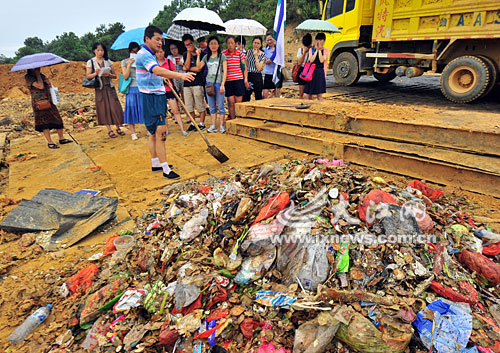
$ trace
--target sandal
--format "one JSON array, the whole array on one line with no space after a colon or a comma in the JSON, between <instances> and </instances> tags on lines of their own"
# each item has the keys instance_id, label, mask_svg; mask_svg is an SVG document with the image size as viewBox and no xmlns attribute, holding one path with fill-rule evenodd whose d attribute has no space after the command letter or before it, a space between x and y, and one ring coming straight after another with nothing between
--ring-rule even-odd
<instances>
[{"instance_id":1,"label":"sandal","mask_svg":"<svg viewBox=\"0 0 500 353\"><path fill-rule=\"evenodd\" d=\"M66 139L61 139L59 140L59 144L65 144L72 143L73 141L69 139L64 138Z\"/></svg>"},{"instance_id":2,"label":"sandal","mask_svg":"<svg viewBox=\"0 0 500 353\"><path fill-rule=\"evenodd\" d=\"M110 138L115 138L119 137L112 131L109 131L108 134Z\"/></svg>"},{"instance_id":3,"label":"sandal","mask_svg":"<svg viewBox=\"0 0 500 353\"><path fill-rule=\"evenodd\" d=\"M48 144L48 148L51 149L56 149L61 148L56 144L55 144L51 143L53 144Z\"/></svg>"},{"instance_id":4,"label":"sandal","mask_svg":"<svg viewBox=\"0 0 500 353\"><path fill-rule=\"evenodd\" d=\"M121 131L123 130L118 129L116 132L120 135L122 136L126 135L125 132Z\"/></svg>"}]
</instances>

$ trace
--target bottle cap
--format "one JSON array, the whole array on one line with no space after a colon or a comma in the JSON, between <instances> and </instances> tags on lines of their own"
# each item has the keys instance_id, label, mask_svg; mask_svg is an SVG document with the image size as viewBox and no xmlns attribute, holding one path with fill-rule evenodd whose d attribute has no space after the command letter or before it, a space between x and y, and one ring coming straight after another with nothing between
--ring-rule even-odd
<instances>
[{"instance_id":1,"label":"bottle cap","mask_svg":"<svg viewBox=\"0 0 500 353\"><path fill-rule=\"evenodd\" d=\"M52 310L53 306L51 304L47 304L46 308L47 307L50 309L48 310Z\"/></svg>"}]
</instances>

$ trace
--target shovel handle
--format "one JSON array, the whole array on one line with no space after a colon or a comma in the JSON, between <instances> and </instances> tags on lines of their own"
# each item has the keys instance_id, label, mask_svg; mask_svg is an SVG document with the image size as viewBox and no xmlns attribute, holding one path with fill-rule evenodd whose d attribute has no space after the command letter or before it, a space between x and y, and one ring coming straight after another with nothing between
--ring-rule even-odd
<instances>
[{"instance_id":1,"label":"shovel handle","mask_svg":"<svg viewBox=\"0 0 500 353\"><path fill-rule=\"evenodd\" d=\"M174 95L183 108L189 118L201 136L204 140L208 147L211 147L211 145L207 138L204 135L199 128L191 114L188 110L184 103L175 90L172 85L169 79L166 80L167 84Z\"/></svg>"}]
</instances>

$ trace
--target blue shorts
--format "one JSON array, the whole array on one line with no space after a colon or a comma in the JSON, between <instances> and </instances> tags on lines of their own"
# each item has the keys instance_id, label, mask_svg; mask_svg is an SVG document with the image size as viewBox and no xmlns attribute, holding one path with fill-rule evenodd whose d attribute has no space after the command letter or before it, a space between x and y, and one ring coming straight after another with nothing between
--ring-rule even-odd
<instances>
[{"instance_id":1,"label":"blue shorts","mask_svg":"<svg viewBox=\"0 0 500 353\"><path fill-rule=\"evenodd\" d=\"M166 123L167 106L166 99L166 95L164 94L159 95L155 94L147 94L140 92L140 99L142 108L143 120L145 125L147 129L150 134L155 134L158 126L165 125Z\"/></svg>"}]
</instances>

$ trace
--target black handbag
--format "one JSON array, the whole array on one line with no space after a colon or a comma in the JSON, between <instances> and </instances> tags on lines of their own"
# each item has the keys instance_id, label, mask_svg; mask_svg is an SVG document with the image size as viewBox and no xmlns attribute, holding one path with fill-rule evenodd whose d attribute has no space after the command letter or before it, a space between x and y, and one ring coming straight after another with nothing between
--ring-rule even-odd
<instances>
[{"instance_id":1,"label":"black handbag","mask_svg":"<svg viewBox=\"0 0 500 353\"><path fill-rule=\"evenodd\" d=\"M212 84L206 85L206 94L209 96L215 96L216 94L215 87L215 83L216 83L221 62L222 56L222 54L220 54L219 57L219 61L214 82L214 84ZM208 60L207 61L208 63Z\"/></svg>"},{"instance_id":2,"label":"black handbag","mask_svg":"<svg viewBox=\"0 0 500 353\"><path fill-rule=\"evenodd\" d=\"M82 86L87 88L91 88L95 89L96 88L100 88L100 83L98 79L97 80L97 76L91 79L87 79L86 75L85 77L82 84ZM93 59L91 59L92 69L92 73L96 72L95 71Z\"/></svg>"}]
</instances>

